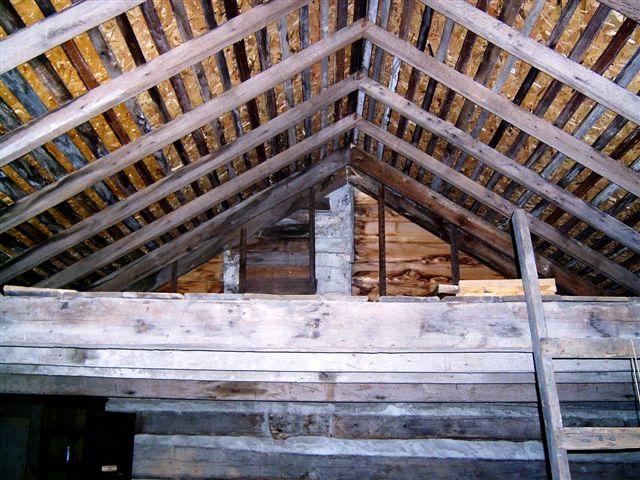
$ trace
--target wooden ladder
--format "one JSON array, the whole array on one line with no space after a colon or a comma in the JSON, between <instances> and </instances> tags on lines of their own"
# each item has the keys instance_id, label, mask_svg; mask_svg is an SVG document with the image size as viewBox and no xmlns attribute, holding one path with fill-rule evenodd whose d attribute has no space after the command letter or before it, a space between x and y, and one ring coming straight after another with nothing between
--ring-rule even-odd
<instances>
[{"instance_id":1,"label":"wooden ladder","mask_svg":"<svg viewBox=\"0 0 640 480\"><path fill-rule=\"evenodd\" d=\"M513 230L524 289L531 335L534 365L542 409L547 451L553 480L571 480L567 450L607 450L640 448L640 428L618 427L567 427L563 426L553 363L553 358L597 358L601 359L622 358L630 358L634 356L633 350L640 351L640 343L632 344L630 339L613 339L569 338L557 339L548 337L533 248L526 211L518 208L512 216Z\"/></svg>"}]
</instances>

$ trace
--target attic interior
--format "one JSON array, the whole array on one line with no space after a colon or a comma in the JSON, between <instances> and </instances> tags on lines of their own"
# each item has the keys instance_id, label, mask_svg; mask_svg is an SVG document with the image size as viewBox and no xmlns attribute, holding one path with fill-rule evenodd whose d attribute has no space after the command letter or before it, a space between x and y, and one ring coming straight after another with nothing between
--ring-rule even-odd
<instances>
[{"instance_id":1,"label":"attic interior","mask_svg":"<svg viewBox=\"0 0 640 480\"><path fill-rule=\"evenodd\" d=\"M640 465L640 296L640 3L629 0L0 0L0 284L0 453L2 478L272 479L453 478L635 479Z\"/></svg>"}]
</instances>

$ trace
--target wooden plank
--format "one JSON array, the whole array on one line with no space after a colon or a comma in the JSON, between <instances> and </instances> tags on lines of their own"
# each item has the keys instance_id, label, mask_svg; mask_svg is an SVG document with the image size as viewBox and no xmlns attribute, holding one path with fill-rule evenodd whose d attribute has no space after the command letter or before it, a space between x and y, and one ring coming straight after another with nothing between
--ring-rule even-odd
<instances>
[{"instance_id":1,"label":"wooden plank","mask_svg":"<svg viewBox=\"0 0 640 480\"><path fill-rule=\"evenodd\" d=\"M640 124L640 100L631 92L617 86L610 81L576 62L572 61L539 43L469 4L463 0L421 0L422 2L468 29L476 33L496 45L594 100L637 124Z\"/></svg>"},{"instance_id":2,"label":"wooden plank","mask_svg":"<svg viewBox=\"0 0 640 480\"><path fill-rule=\"evenodd\" d=\"M217 28L179 46L149 62L108 82L65 105L34 120L24 127L4 136L0 144L0 165L4 165L61 134L153 86L166 79L176 75L187 67L208 57L307 3L310 0L273 0L227 22Z\"/></svg>"},{"instance_id":3,"label":"wooden plank","mask_svg":"<svg viewBox=\"0 0 640 480\"><path fill-rule=\"evenodd\" d=\"M450 249L451 263L451 268L452 272L451 275L453 285L458 285L460 280L460 266L459 262L458 241L458 231L455 226L450 224L449 227Z\"/></svg>"},{"instance_id":4,"label":"wooden plank","mask_svg":"<svg viewBox=\"0 0 640 480\"><path fill-rule=\"evenodd\" d=\"M449 183L507 217L515 211L516 207L496 193L488 190L462 174L450 168L416 148L364 120L358 120L359 128L404 156L419 164L427 170L444 179ZM624 286L636 292L640 291L640 282L637 276L618 264L574 239L567 237L551 226L534 217L530 217L534 233L583 262Z\"/></svg>"},{"instance_id":5,"label":"wooden plank","mask_svg":"<svg viewBox=\"0 0 640 480\"><path fill-rule=\"evenodd\" d=\"M150 239L155 238L205 211L209 208L236 194L275 173L296 160L302 155L306 155L335 137L352 128L355 123L355 117L349 116L279 154L210 191L153 223L149 224L124 238L79 261L54 275L39 282L38 286L45 287L51 287L57 285L65 285L94 271L121 257L137 245L146 243Z\"/></svg>"},{"instance_id":6,"label":"wooden plank","mask_svg":"<svg viewBox=\"0 0 640 480\"><path fill-rule=\"evenodd\" d=\"M640 23L640 6L637 1L633 0L599 0L599 2L604 4L624 15L632 19L636 21L634 22Z\"/></svg>"},{"instance_id":7,"label":"wooden plank","mask_svg":"<svg viewBox=\"0 0 640 480\"><path fill-rule=\"evenodd\" d=\"M413 201L424 206L430 211L479 239L491 239L492 245L498 248L504 254L513 258L513 247L509 235L441 195L436 193L410 177L380 162L375 161L370 157L364 157L360 150L354 149L351 161L351 165L366 174L386 183L388 187L393 189ZM578 295L580 291L592 291L594 295L600 295L604 293L580 277L571 273L540 255L537 255L537 261L545 273L558 279L559 284L565 289Z\"/></svg>"},{"instance_id":8,"label":"wooden plank","mask_svg":"<svg viewBox=\"0 0 640 480\"><path fill-rule=\"evenodd\" d=\"M547 328L543 304L541 298L534 251L527 216L524 210L517 209L513 215L512 220L512 230L517 248L517 255L524 286L532 345L534 364L542 409L547 451L553 479L558 480L571 480L567 451L560 444L557 434L563 427L554 369L553 359L543 355L541 348L541 338L547 337Z\"/></svg>"},{"instance_id":9,"label":"wooden plank","mask_svg":"<svg viewBox=\"0 0 640 480\"><path fill-rule=\"evenodd\" d=\"M567 450L607 450L640 449L640 428L634 427L565 427L559 431L559 442L562 447Z\"/></svg>"},{"instance_id":10,"label":"wooden plank","mask_svg":"<svg viewBox=\"0 0 640 480\"><path fill-rule=\"evenodd\" d=\"M541 346L543 354L553 358L634 358L634 352L640 352L640 343L638 340L613 338L604 339L584 338L560 339L554 338L541 338Z\"/></svg>"},{"instance_id":11,"label":"wooden plank","mask_svg":"<svg viewBox=\"0 0 640 480\"><path fill-rule=\"evenodd\" d=\"M143 348L131 349L103 349L66 347L40 347L0 346L0 365L42 365L123 369L123 377L128 369L195 370L205 370L221 372L272 372L272 376L265 376L267 381L278 381L279 372L321 372L329 374L347 372L374 373L410 373L414 372L433 373L529 373L535 371L530 353L511 352L433 353L364 353L276 352L196 350L152 349ZM628 362L611 359L608 363L565 360L557 368L567 372L612 371L624 372L628 367ZM232 374L226 377L220 373L221 381L232 381ZM258 380L249 376L248 381Z\"/></svg>"},{"instance_id":12,"label":"wooden plank","mask_svg":"<svg viewBox=\"0 0 640 480\"><path fill-rule=\"evenodd\" d=\"M154 184L153 188L142 190L123 201L101 211L89 218L75 224L43 244L9 260L0 271L0 282L4 283L51 257L92 236L97 231L105 228L170 194L185 185L194 182L208 171L229 163L273 135L273 131L280 131L295 125L306 116L331 103L356 89L359 83L351 77L331 87L311 100L279 116L274 122L270 122L250 132L237 141L216 152L172 173Z\"/></svg>"},{"instance_id":13,"label":"wooden plank","mask_svg":"<svg viewBox=\"0 0 640 480\"><path fill-rule=\"evenodd\" d=\"M342 301L338 299L292 300L251 299L247 300L170 300L162 299L83 296L79 297L4 297L0 303L1 346L110 348L127 349L134 348L188 350L310 352L408 353L413 352L531 352L525 302L472 303L468 302L391 303ZM552 301L543 303L550 337L557 338L590 337L595 338L632 338L637 334L640 302L570 302ZM629 371L629 363L622 360L622 371Z\"/></svg>"},{"instance_id":14,"label":"wooden plank","mask_svg":"<svg viewBox=\"0 0 640 480\"><path fill-rule=\"evenodd\" d=\"M208 122L211 117L219 117L243 103L248 98L253 98L269 88L298 73L301 69L342 48L362 34L362 21L341 30L327 39L317 42L311 47L280 62L277 69L270 69L220 95L210 102L203 104L152 132L93 163L36 192L6 208L0 221L0 230L6 230L28 219L34 215L85 189L105 177L111 175L141 158L182 137L198 126ZM64 189L55 188L64 183ZM126 76L122 75L117 80Z\"/></svg>"},{"instance_id":15,"label":"wooden plank","mask_svg":"<svg viewBox=\"0 0 640 480\"><path fill-rule=\"evenodd\" d=\"M148 369L50 365L0 364L0 374L37 375L79 377L124 378L146 380L171 380L221 382L279 382L312 384L322 380L337 384L353 383L382 385L387 384L455 384L462 385L477 384L522 384L528 386L535 383L534 373L485 373L381 372L291 372L208 370L200 369L192 370L162 369L158 368ZM586 384L601 385L605 383L623 383L628 380L629 372L559 372L558 384Z\"/></svg>"},{"instance_id":16,"label":"wooden plank","mask_svg":"<svg viewBox=\"0 0 640 480\"><path fill-rule=\"evenodd\" d=\"M453 89L473 102L561 152L590 169L602 175L626 190L640 196L640 175L621 165L602 153L595 150L580 140L554 126L545 120L516 107L508 100L477 83L472 79L437 61L385 31L374 25L367 25L364 36L406 62L426 73L436 80Z\"/></svg>"},{"instance_id":17,"label":"wooden plank","mask_svg":"<svg viewBox=\"0 0 640 480\"><path fill-rule=\"evenodd\" d=\"M144 2L144 0L111 0L107 2L100 0L84 0L86 1L75 4L24 29L19 30L0 41L0 74L6 72L87 31Z\"/></svg>"},{"instance_id":18,"label":"wooden plank","mask_svg":"<svg viewBox=\"0 0 640 480\"><path fill-rule=\"evenodd\" d=\"M510 279L506 280L462 280L459 284L459 290L461 295L471 295L479 293L492 293L502 295L524 295L524 288L522 279ZM549 279L539 279L538 283L542 295L553 295L557 292L555 279L551 278Z\"/></svg>"},{"instance_id":19,"label":"wooden plank","mask_svg":"<svg viewBox=\"0 0 640 480\"><path fill-rule=\"evenodd\" d=\"M616 219L548 180L542 178L535 172L491 148L447 122L422 109L381 85L369 79L363 79L360 87L370 95L389 106L414 122L441 137L483 163L504 174L518 183L586 222L635 251L640 251L640 233Z\"/></svg>"},{"instance_id":20,"label":"wooden plank","mask_svg":"<svg viewBox=\"0 0 640 480\"><path fill-rule=\"evenodd\" d=\"M0 373L0 391L4 393L101 396L105 397L198 399L219 400L251 400L340 402L536 402L536 393L534 385L511 384L461 385L442 385L390 384L373 386L369 383L357 384L337 384L322 382L308 384L260 382L223 382L125 379L96 377L92 378L37 375L13 375ZM584 401L586 393L591 401L616 401L632 399L633 394L626 384L595 385L588 389L583 385L570 384L561 386L560 393L563 401Z\"/></svg>"}]
</instances>

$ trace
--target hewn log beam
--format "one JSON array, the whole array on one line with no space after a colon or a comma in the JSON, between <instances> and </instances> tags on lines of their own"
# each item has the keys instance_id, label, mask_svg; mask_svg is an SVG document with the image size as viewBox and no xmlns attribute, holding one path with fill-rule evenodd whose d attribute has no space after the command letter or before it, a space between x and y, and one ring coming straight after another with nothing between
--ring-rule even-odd
<instances>
[{"instance_id":1,"label":"hewn log beam","mask_svg":"<svg viewBox=\"0 0 640 480\"><path fill-rule=\"evenodd\" d=\"M249 11L192 40L186 42L167 53L96 88L62 107L34 120L25 126L4 136L0 144L0 165L4 165L59 135L155 85L166 79L176 75L186 68L216 53L306 4L311 0L274 0L268 3L253 8ZM91 2L107 4L112 2ZM194 125L194 129L201 125Z\"/></svg>"},{"instance_id":2,"label":"hewn log beam","mask_svg":"<svg viewBox=\"0 0 640 480\"><path fill-rule=\"evenodd\" d=\"M620 87L604 77L542 45L463 0L420 0L426 5L439 12L508 52L530 64L599 103L635 123L640 125L640 99L630 91Z\"/></svg>"},{"instance_id":3,"label":"hewn log beam","mask_svg":"<svg viewBox=\"0 0 640 480\"><path fill-rule=\"evenodd\" d=\"M405 157L409 158L430 172L442 178L449 183L501 214L508 217L512 215L516 208L513 204L494 192L489 190L460 173L442 163L418 149L364 120L360 119L357 124L360 129ZM633 273L583 244L562 234L558 230L535 217L530 217L532 230L535 234L600 272L631 291L640 292L640 279Z\"/></svg>"},{"instance_id":4,"label":"hewn log beam","mask_svg":"<svg viewBox=\"0 0 640 480\"><path fill-rule=\"evenodd\" d=\"M374 25L368 24L364 36L391 54L396 56L462 95L481 107L489 111L597 173L633 194L640 197L640 175L613 160L582 141L561 130L545 120L530 113L476 82L471 78L436 60L384 30Z\"/></svg>"},{"instance_id":5,"label":"hewn log beam","mask_svg":"<svg viewBox=\"0 0 640 480\"><path fill-rule=\"evenodd\" d=\"M197 399L220 400L238 400L330 402L537 402L536 385L516 384L407 384L378 384L373 388L371 382L337 384L328 382L321 377L317 383L256 382L244 382L186 381L170 379L113 378L70 376L10 374L0 372L0 392L7 393L50 395L79 395L108 397ZM595 385L569 384L560 385L559 392L562 401L586 401L628 401L633 399L633 393L628 383Z\"/></svg>"},{"instance_id":6,"label":"hewn log beam","mask_svg":"<svg viewBox=\"0 0 640 480\"><path fill-rule=\"evenodd\" d=\"M537 173L502 154L449 123L424 110L378 83L365 77L360 83L360 88L372 97L390 107L415 123L447 141L488 166L498 171L509 178L582 220L633 251L640 252L640 233L611 216L598 209L555 184L543 178Z\"/></svg>"},{"instance_id":7,"label":"hewn log beam","mask_svg":"<svg viewBox=\"0 0 640 480\"><path fill-rule=\"evenodd\" d=\"M200 214L209 208L235 195L292 163L302 155L306 155L335 137L349 131L355 124L355 116L349 116L279 154L221 185L167 215L120 240L111 244L92 255L81 260L52 276L48 277L39 283L39 287L54 287L63 286L86 275L119 258L138 246L184 223L189 219Z\"/></svg>"},{"instance_id":8,"label":"hewn log beam","mask_svg":"<svg viewBox=\"0 0 640 480\"><path fill-rule=\"evenodd\" d=\"M101 291L118 291L199 249L203 248L212 255L221 250L231 239L238 227L243 227L246 223L305 191L311 183L318 183L346 166L349 153L340 151L328 156L320 163L302 174L294 176L263 191L238 204L207 222L142 257L135 262L129 264L96 284L94 289ZM252 234L254 229L248 229L247 233Z\"/></svg>"},{"instance_id":9,"label":"hewn log beam","mask_svg":"<svg viewBox=\"0 0 640 480\"><path fill-rule=\"evenodd\" d=\"M4 296L0 305L1 347L61 347L109 349L140 349L216 351L360 353L468 353L498 352L531 353L531 344L525 302L438 301L425 303L399 302L355 302L348 300L313 298L308 300L243 298L236 300L127 298L85 293L54 293L54 297ZM575 302L549 301L543 303L549 334L555 338L594 337L634 338L638 332L637 320L640 316L640 303L633 301L591 301ZM426 372L438 365L424 365L413 372ZM623 371L629 371L629 364L623 360L609 365L624 365ZM261 370L257 364L248 370ZM447 317L446 329L441 323Z\"/></svg>"},{"instance_id":10,"label":"hewn log beam","mask_svg":"<svg viewBox=\"0 0 640 480\"><path fill-rule=\"evenodd\" d=\"M288 111L258 128L247 133L239 140L174 172L155 183L151 188L146 188L74 225L42 244L5 263L0 271L0 283L6 283L12 278L38 265L49 258L72 247L111 225L166 197L172 193L204 176L209 172L227 164L269 139L276 133L296 125L304 119L357 89L359 83L352 77L348 77L320 94ZM30 211L25 211L24 216L32 215Z\"/></svg>"},{"instance_id":11,"label":"hewn log beam","mask_svg":"<svg viewBox=\"0 0 640 480\"><path fill-rule=\"evenodd\" d=\"M145 0L86 0L71 6L28 27L20 30L0 41L0 74L5 72L71 39L144 2Z\"/></svg>"},{"instance_id":12,"label":"hewn log beam","mask_svg":"<svg viewBox=\"0 0 640 480\"><path fill-rule=\"evenodd\" d=\"M427 209L446 221L456 226L475 237L484 241L495 247L513 261L515 259L512 242L510 236L457 204L383 162L376 161L370 156L365 154L358 149L353 149L350 165L365 174L379 181L384 180L388 187ZM541 255L537 254L536 259L541 270L548 276L554 277L563 288L575 294L600 295L604 293L585 280L559 266Z\"/></svg>"}]
</instances>

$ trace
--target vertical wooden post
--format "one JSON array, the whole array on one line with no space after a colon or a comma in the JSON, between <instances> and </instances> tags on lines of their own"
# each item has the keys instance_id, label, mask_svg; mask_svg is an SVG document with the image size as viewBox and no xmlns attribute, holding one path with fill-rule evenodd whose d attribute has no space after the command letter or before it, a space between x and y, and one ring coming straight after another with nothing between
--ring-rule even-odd
<instances>
[{"instance_id":1,"label":"vertical wooden post","mask_svg":"<svg viewBox=\"0 0 640 480\"><path fill-rule=\"evenodd\" d=\"M173 294L177 292L178 279L177 272L177 261L174 261L171 265L171 279L170 290Z\"/></svg>"},{"instance_id":2,"label":"vertical wooden post","mask_svg":"<svg viewBox=\"0 0 640 480\"><path fill-rule=\"evenodd\" d=\"M451 261L451 283L454 285L458 285L460 278L459 254L458 243L458 230L455 225L449 224L450 253Z\"/></svg>"},{"instance_id":3,"label":"vertical wooden post","mask_svg":"<svg viewBox=\"0 0 640 480\"><path fill-rule=\"evenodd\" d=\"M309 190L308 210L309 214L309 285L311 293L315 293L317 288L316 277L316 266L315 223L315 188L313 185Z\"/></svg>"},{"instance_id":4,"label":"vertical wooden post","mask_svg":"<svg viewBox=\"0 0 640 480\"><path fill-rule=\"evenodd\" d=\"M239 293L246 293L246 262L247 258L246 245L246 230L243 226L240 231L239 259Z\"/></svg>"},{"instance_id":5,"label":"vertical wooden post","mask_svg":"<svg viewBox=\"0 0 640 480\"><path fill-rule=\"evenodd\" d=\"M542 406L547 452L551 468L552 478L556 480L571 480L567 451L559 445L557 434L562 428L562 420L552 359L541 354L541 338L547 337L547 331L535 260L535 256L526 212L522 209L517 209L512 217L512 226L515 242L517 255L523 282L533 349L533 355L538 388Z\"/></svg>"},{"instance_id":6,"label":"vertical wooden post","mask_svg":"<svg viewBox=\"0 0 640 480\"><path fill-rule=\"evenodd\" d=\"M386 296L386 279L385 230L385 213L384 209L385 203L385 189L382 183L379 185L378 202L378 228L379 250L379 296Z\"/></svg>"}]
</instances>

